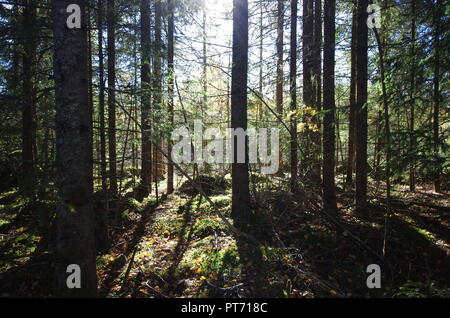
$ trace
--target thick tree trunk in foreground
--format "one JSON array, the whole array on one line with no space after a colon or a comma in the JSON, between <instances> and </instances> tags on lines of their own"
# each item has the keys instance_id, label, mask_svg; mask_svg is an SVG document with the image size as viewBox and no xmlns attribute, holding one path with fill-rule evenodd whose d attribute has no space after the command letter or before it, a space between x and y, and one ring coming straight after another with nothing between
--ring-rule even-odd
<instances>
[{"instance_id":1,"label":"thick tree trunk in foreground","mask_svg":"<svg viewBox=\"0 0 450 318\"><path fill-rule=\"evenodd\" d=\"M59 198L57 210L57 231L56 260L57 296L66 297L91 297L96 295L96 280L93 206L92 201L93 183L92 124L88 100L88 71L86 19L84 1L78 0L53 0L54 36L55 47L54 64L54 70L56 93L56 139ZM81 7L83 28L79 29L67 29L66 24L67 14L66 9L69 4L77 4ZM81 288L68 289L67 280L70 273L66 273L68 266L74 264L80 267Z\"/></svg>"},{"instance_id":2,"label":"thick tree trunk in foreground","mask_svg":"<svg viewBox=\"0 0 450 318\"><path fill-rule=\"evenodd\" d=\"M291 0L291 28L290 51L290 95L291 99L290 106L291 112L295 112L297 108L297 87L296 83L297 73L297 16L298 4L297 0ZM291 133L290 152L291 174L290 186L291 192L296 193L298 190L298 170L297 129L297 122L295 118L295 114L293 113L290 119L290 127Z\"/></svg>"},{"instance_id":3,"label":"thick tree trunk in foreground","mask_svg":"<svg viewBox=\"0 0 450 318\"><path fill-rule=\"evenodd\" d=\"M247 106L248 52L248 0L233 0L233 26L232 71L231 106L231 128L247 130ZM238 147L236 138L234 138L233 152L234 156L232 166L232 210L231 217L233 218L235 227L242 232L251 233L258 230L251 209L249 185L249 178L247 145L245 145L245 163L238 163ZM254 294L261 295L265 281L265 274L260 247L241 234L237 239L237 243L241 262L243 265L242 275L244 280L252 282L250 296Z\"/></svg>"},{"instance_id":4,"label":"thick tree trunk in foreground","mask_svg":"<svg viewBox=\"0 0 450 318\"><path fill-rule=\"evenodd\" d=\"M247 72L248 68L248 4L247 0L234 0L233 15L233 42L232 65L231 109L231 114L232 128L236 129L241 128L247 131L247 80L248 76ZM235 141L234 146L234 160L232 164L232 188L233 192L232 199L232 216L238 226L247 226L248 216L250 213L250 203L249 178L247 157L245 163L237 163L237 144Z\"/></svg>"},{"instance_id":5,"label":"thick tree trunk in foreground","mask_svg":"<svg viewBox=\"0 0 450 318\"><path fill-rule=\"evenodd\" d=\"M335 182L335 69L335 9L336 5L335 0L325 0L324 11L324 57L323 72L324 82L323 84L324 94L323 98L325 115L323 121L323 202L325 210L334 210L337 208Z\"/></svg>"},{"instance_id":6,"label":"thick tree trunk in foreground","mask_svg":"<svg viewBox=\"0 0 450 318\"><path fill-rule=\"evenodd\" d=\"M152 159L151 150L151 143L149 138L150 126L151 90L150 80L150 59L151 51L150 28L150 0L141 0L141 80L141 107L142 145L141 183L141 190L144 197L148 196L151 190Z\"/></svg>"},{"instance_id":7,"label":"thick tree trunk in foreground","mask_svg":"<svg viewBox=\"0 0 450 318\"><path fill-rule=\"evenodd\" d=\"M362 212L366 210L367 206L367 139L368 133L367 118L368 114L367 107L367 90L368 68L368 41L367 12L368 0L358 0L357 13L357 71L357 86L356 131L356 190L355 195L356 209Z\"/></svg>"},{"instance_id":8,"label":"thick tree trunk in foreground","mask_svg":"<svg viewBox=\"0 0 450 318\"><path fill-rule=\"evenodd\" d=\"M110 190L114 197L117 193L117 167L116 144L116 90L115 81L116 77L115 70L115 60L116 56L115 47L115 25L116 21L115 16L115 0L108 0L107 11L107 23L108 33L107 31L108 43L107 47L108 53L108 106L109 124L108 128L109 144L109 174Z\"/></svg>"}]
</instances>

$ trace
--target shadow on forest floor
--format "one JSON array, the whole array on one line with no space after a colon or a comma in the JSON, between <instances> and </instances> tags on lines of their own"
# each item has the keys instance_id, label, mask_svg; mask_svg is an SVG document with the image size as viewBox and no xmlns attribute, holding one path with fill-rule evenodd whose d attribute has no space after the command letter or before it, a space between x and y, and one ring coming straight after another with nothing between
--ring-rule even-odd
<instances>
[{"instance_id":1,"label":"shadow on forest floor","mask_svg":"<svg viewBox=\"0 0 450 318\"><path fill-rule=\"evenodd\" d=\"M448 202L449 196L422 191L393 198L391 211L388 215L383 197L374 199L365 215L355 214L352 209L352 193L339 192L338 196L339 210L330 217L321 211L319 198L304 193L296 196L280 191L262 193L256 214L261 220L258 237L264 244L261 251L267 272L267 289L262 294L277 297L450 297L450 217ZM161 200L158 206L152 201L125 203L121 208L121 223L113 231L113 245L108 254L98 256L99 296L106 297L239 297L247 294L251 283L243 280L241 263L234 236L209 205L197 195L185 195L178 193ZM54 237L52 227L36 226L36 220L33 216L37 206L29 207L16 193L0 196L1 236L0 249L1 253L0 296L51 296ZM368 264L380 264L382 271L382 289L370 290L366 285ZM222 213L229 219L231 198L229 192L211 196ZM386 236L386 255L382 256ZM385 224L389 229L385 237ZM258 291L253 291L253 295L258 297Z\"/></svg>"}]
</instances>

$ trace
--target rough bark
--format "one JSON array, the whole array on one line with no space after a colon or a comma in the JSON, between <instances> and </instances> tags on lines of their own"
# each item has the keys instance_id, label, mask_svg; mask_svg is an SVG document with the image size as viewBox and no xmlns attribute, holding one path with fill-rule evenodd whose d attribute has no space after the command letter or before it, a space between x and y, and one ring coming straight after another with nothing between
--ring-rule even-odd
<instances>
[{"instance_id":1,"label":"rough bark","mask_svg":"<svg viewBox=\"0 0 450 318\"><path fill-rule=\"evenodd\" d=\"M56 272L56 295L63 297L88 297L95 296L97 282L96 277L94 231L94 218L92 200L93 184L92 124L88 100L87 40L86 19L84 1L78 0L53 0L54 62L54 70L56 93L56 142L58 177L58 191L59 197L57 209ZM66 9L69 4L79 4L82 14L82 29L67 29L66 24L67 14ZM76 264L80 266L81 272L81 289L68 289L66 282L68 276L67 267L71 264Z\"/></svg>"},{"instance_id":2,"label":"rough bark","mask_svg":"<svg viewBox=\"0 0 450 318\"><path fill-rule=\"evenodd\" d=\"M141 186L142 196L147 196L151 190L152 159L151 148L151 143L149 138L150 126L151 90L150 80L150 57L151 53L150 26L150 0L141 0L141 14L140 18L141 28L141 109L142 143L141 147L142 151L141 176Z\"/></svg>"},{"instance_id":3,"label":"rough bark","mask_svg":"<svg viewBox=\"0 0 450 318\"><path fill-rule=\"evenodd\" d=\"M248 4L247 0L234 0L233 15L233 41L232 64L231 104L231 127L235 129L241 128L247 130L247 105L248 51ZM232 199L232 216L236 223L242 226L247 226L248 216L250 213L250 200L249 183L248 162L242 163L237 163L237 145L235 142L234 147L234 156L232 166L232 188L233 192Z\"/></svg>"},{"instance_id":4,"label":"rough bark","mask_svg":"<svg viewBox=\"0 0 450 318\"><path fill-rule=\"evenodd\" d=\"M247 131L247 112L248 46L248 0L233 0L233 34L232 57L231 114L231 127L235 129L241 128ZM234 221L234 225L240 232L251 233L257 226L251 210L249 184L248 157L247 144L245 148L245 163L237 163L237 153L238 147L235 139L234 148L234 156L232 166L232 211L231 215ZM260 296L265 281L264 266L259 246L255 246L255 243L246 236L240 235L237 239L238 250L243 267L243 278L247 281L252 281L250 296L258 293Z\"/></svg>"}]
</instances>

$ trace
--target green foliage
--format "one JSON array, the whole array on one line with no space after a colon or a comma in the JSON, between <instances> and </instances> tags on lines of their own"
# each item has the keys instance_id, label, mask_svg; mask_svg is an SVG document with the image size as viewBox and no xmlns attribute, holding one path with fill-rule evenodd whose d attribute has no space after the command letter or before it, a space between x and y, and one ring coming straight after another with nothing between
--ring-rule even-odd
<instances>
[{"instance_id":1,"label":"green foliage","mask_svg":"<svg viewBox=\"0 0 450 318\"><path fill-rule=\"evenodd\" d=\"M205 218L199 217L196 221L192 228L193 234L196 237L202 238L211 235L218 233L225 233L230 232L228 228L220 218L216 216L212 217Z\"/></svg>"},{"instance_id":2,"label":"green foliage","mask_svg":"<svg viewBox=\"0 0 450 318\"><path fill-rule=\"evenodd\" d=\"M450 288L444 288L440 287L436 281L431 281L427 283L415 281L408 281L400 287L399 290L396 294L396 296L406 298L420 298L435 297L450 298Z\"/></svg>"}]
</instances>

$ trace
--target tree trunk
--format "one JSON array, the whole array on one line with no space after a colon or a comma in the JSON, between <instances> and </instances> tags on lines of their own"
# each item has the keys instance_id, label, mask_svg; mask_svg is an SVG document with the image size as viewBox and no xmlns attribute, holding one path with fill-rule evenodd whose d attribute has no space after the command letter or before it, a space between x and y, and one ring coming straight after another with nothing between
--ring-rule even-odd
<instances>
[{"instance_id":1,"label":"tree trunk","mask_svg":"<svg viewBox=\"0 0 450 318\"><path fill-rule=\"evenodd\" d=\"M314 11L313 34L312 55L313 61L312 70L313 92L313 106L316 111L320 112L322 108L322 85L321 62L322 34L322 0L314 0ZM321 183L321 162L320 158L321 148L321 135L320 128L321 130L320 115L314 115L311 119L316 127L316 131L311 131L311 143L313 155L312 158L311 181L317 185Z\"/></svg>"},{"instance_id":2,"label":"tree trunk","mask_svg":"<svg viewBox=\"0 0 450 318\"><path fill-rule=\"evenodd\" d=\"M231 128L236 129L241 128L247 131L247 80L248 76L247 72L248 68L248 4L247 0L234 0L233 15L233 41L232 64L231 110L231 120L232 124ZM235 141L233 147L234 156L232 166L232 217L239 226L247 226L248 216L250 213L250 202L249 183L248 160L246 155L246 163L237 163L237 145Z\"/></svg>"},{"instance_id":3,"label":"tree trunk","mask_svg":"<svg viewBox=\"0 0 450 318\"><path fill-rule=\"evenodd\" d=\"M232 77L231 100L231 128L247 130L247 100L248 58L248 0L233 0L233 34L232 57ZM237 158L238 149L236 139L234 137L233 152L234 156L232 166L232 209L231 216L237 229L242 232L249 233L255 228L255 220L251 211L249 184L248 157L247 140L245 147L245 163L238 163ZM265 281L264 266L259 246L255 246L246 236L240 235L237 240L240 259L243 265L243 279L252 282L252 288L256 291L260 296Z\"/></svg>"},{"instance_id":4,"label":"tree trunk","mask_svg":"<svg viewBox=\"0 0 450 318\"><path fill-rule=\"evenodd\" d=\"M415 97L416 81L415 77L416 69L415 47L416 37L416 13L415 0L411 0L411 15L412 19L411 24L411 59L412 57L411 66L411 78L410 99L410 103L411 107L410 112L410 149L409 154L410 158L409 173L409 183L410 191L415 191L415 154L415 122L415 109L416 95Z\"/></svg>"},{"instance_id":5,"label":"tree trunk","mask_svg":"<svg viewBox=\"0 0 450 318\"><path fill-rule=\"evenodd\" d=\"M162 148L161 134L158 131L157 125L162 119L159 111L162 107L162 69L161 65L162 51L161 39L162 27L162 5L161 0L155 0L155 42L153 84L153 109L155 110L153 118L154 130L159 147ZM158 182L163 176L164 171L163 166L163 157L160 151L157 150L157 147L153 147L153 164L154 168L153 174L155 185L156 186Z\"/></svg>"},{"instance_id":6,"label":"tree trunk","mask_svg":"<svg viewBox=\"0 0 450 318\"><path fill-rule=\"evenodd\" d=\"M151 90L150 81L150 57L151 53L150 16L150 0L141 0L141 71L141 102L142 142L142 147L141 182L142 197L147 197L151 190L152 161L151 144L149 137L150 127Z\"/></svg>"},{"instance_id":7,"label":"tree trunk","mask_svg":"<svg viewBox=\"0 0 450 318\"><path fill-rule=\"evenodd\" d=\"M174 122L174 75L175 77L174 68L174 12L174 0L168 0L168 10L169 8L168 17L168 67L169 71L168 86L169 118L170 124L173 129ZM173 162L169 160L168 168L167 187L167 193L169 194L174 191L174 167ZM172 148L171 139L168 142L168 153L170 158L172 158Z\"/></svg>"},{"instance_id":8,"label":"tree trunk","mask_svg":"<svg viewBox=\"0 0 450 318\"><path fill-rule=\"evenodd\" d=\"M100 132L100 146L101 168L101 179L102 189L105 193L107 190L107 174L106 151L106 146L105 123L105 91L104 68L103 38L103 8L104 10L103 0L98 0L98 35L99 57L99 108Z\"/></svg>"},{"instance_id":9,"label":"tree trunk","mask_svg":"<svg viewBox=\"0 0 450 318\"><path fill-rule=\"evenodd\" d=\"M387 209L387 215L390 216L391 192L391 180L390 182L391 169L390 165L391 161L391 143L389 110L388 99L385 78L384 53L382 42L376 28L374 28L374 32L378 47L380 64L380 71L382 88L383 104L384 113L385 135L385 141L386 163L386 187ZM386 255L387 242L388 224L388 217L385 217L385 227L383 247L383 256Z\"/></svg>"},{"instance_id":10,"label":"tree trunk","mask_svg":"<svg viewBox=\"0 0 450 318\"><path fill-rule=\"evenodd\" d=\"M260 98L258 101L257 107L256 126L263 118L263 105L262 100L264 95L263 92L263 75L264 53L264 30L263 7L263 0L259 0L259 11L260 9L259 16L259 84L258 91Z\"/></svg>"},{"instance_id":11,"label":"tree trunk","mask_svg":"<svg viewBox=\"0 0 450 318\"><path fill-rule=\"evenodd\" d=\"M57 288L56 295L62 297L92 297L96 295L96 280L94 229L94 219L92 199L93 185L92 118L88 115L92 114L88 101L87 39L86 18L84 1L78 0L53 0L54 24L54 69L56 93L56 132L59 202L57 209L57 221L56 266ZM82 14L82 28L69 30L66 26L67 13L66 9L69 4L76 4L80 6ZM81 288L69 289L67 283L70 272L66 273L70 264L78 265L81 270Z\"/></svg>"},{"instance_id":12,"label":"tree trunk","mask_svg":"<svg viewBox=\"0 0 450 318\"><path fill-rule=\"evenodd\" d=\"M434 21L435 26L434 37L434 48L435 52L434 61L434 96L433 119L433 133L434 151L435 161L434 184L435 192L441 192L440 170L439 165L440 165L439 154L439 119L440 97L440 38L441 10L442 2L439 0L437 0L437 5L435 9L435 14Z\"/></svg>"},{"instance_id":13,"label":"tree trunk","mask_svg":"<svg viewBox=\"0 0 450 318\"><path fill-rule=\"evenodd\" d=\"M325 0L324 7L324 56L323 73L324 81L323 85L324 93L323 99L325 112L323 122L323 204L325 210L336 210L337 206L336 200L335 177L335 69L335 11L336 5L335 0Z\"/></svg>"},{"instance_id":14,"label":"tree trunk","mask_svg":"<svg viewBox=\"0 0 450 318\"><path fill-rule=\"evenodd\" d=\"M355 162L355 120L356 98L356 48L357 32L356 28L357 24L356 4L354 4L352 19L351 51L351 77L350 81L349 116L348 144L347 172L346 173L346 185L352 185L353 181L353 173Z\"/></svg>"},{"instance_id":15,"label":"tree trunk","mask_svg":"<svg viewBox=\"0 0 450 318\"><path fill-rule=\"evenodd\" d=\"M104 64L103 57L104 59L103 48L103 9L104 9L102 0L98 0L98 19L97 23L98 29L99 61L99 110L100 132L99 130L100 138L100 162L101 167L100 169L102 190L103 194L102 198L107 201L107 181L106 158L106 147L105 124L105 96L104 92L105 88L104 77ZM98 215L98 224L96 228L96 246L99 251L107 251L109 247L108 227L109 228L108 212L109 202L101 203L101 208L97 211Z\"/></svg>"},{"instance_id":16,"label":"tree trunk","mask_svg":"<svg viewBox=\"0 0 450 318\"><path fill-rule=\"evenodd\" d=\"M314 12L313 8L314 0L304 0L303 3L303 55L302 59L303 65L303 103L306 108L313 108L315 99L313 88L312 73L313 75L313 47L314 25ZM304 134L303 147L305 151L303 151L301 168L302 170L302 175L310 175L312 166L311 165L311 159L313 155L312 153L309 127L305 127L307 128ZM304 114L302 120L306 123L310 121L309 115Z\"/></svg>"},{"instance_id":17,"label":"tree trunk","mask_svg":"<svg viewBox=\"0 0 450 318\"><path fill-rule=\"evenodd\" d=\"M357 47L356 51L357 57L357 93L356 116L356 190L355 195L356 209L361 212L365 212L367 205L367 137L368 133L367 118L367 90L368 68L368 33L367 20L368 16L367 12L368 0L358 0L357 13Z\"/></svg>"},{"instance_id":18,"label":"tree trunk","mask_svg":"<svg viewBox=\"0 0 450 318\"><path fill-rule=\"evenodd\" d=\"M116 21L115 16L115 0L107 0L107 16L108 58L108 116L109 124L108 128L109 146L109 174L110 190L113 196L117 196L117 168L116 145L116 93L115 80L116 76L115 71L115 25Z\"/></svg>"},{"instance_id":19,"label":"tree trunk","mask_svg":"<svg viewBox=\"0 0 450 318\"><path fill-rule=\"evenodd\" d=\"M22 149L23 175L22 184L24 193L28 195L34 195L35 187L36 133L36 90L35 83L36 61L36 52L37 46L36 39L37 35L36 28L36 7L34 7L32 1L27 0L23 12L23 44L24 48L23 63L23 88L22 119Z\"/></svg>"},{"instance_id":20,"label":"tree trunk","mask_svg":"<svg viewBox=\"0 0 450 318\"><path fill-rule=\"evenodd\" d=\"M207 57L207 32L206 27L207 19L207 15L206 0L203 0L202 17L202 35L203 39L202 47L203 45L202 58L202 72L203 72L202 76L203 94L202 107L201 112L202 110L202 116L205 114L208 101L208 88L207 65L208 62Z\"/></svg>"},{"instance_id":21,"label":"tree trunk","mask_svg":"<svg viewBox=\"0 0 450 318\"><path fill-rule=\"evenodd\" d=\"M290 127L291 133L290 152L291 174L290 186L291 192L296 193L298 190L298 166L297 135L297 124L295 112L297 108L297 87L296 83L297 73L297 16L298 4L297 0L291 0L291 28L290 51L290 94L291 98L290 107L292 114L290 118Z\"/></svg>"},{"instance_id":22,"label":"tree trunk","mask_svg":"<svg viewBox=\"0 0 450 318\"><path fill-rule=\"evenodd\" d=\"M284 0L278 0L277 17L277 38L276 42L277 60L276 83L276 108L278 113L281 118L283 118L283 85L284 81L283 77L284 51L283 43L284 37ZM282 154L282 150L280 148L279 156L280 168L280 172L282 172L283 168L282 164L283 160Z\"/></svg>"}]
</instances>

